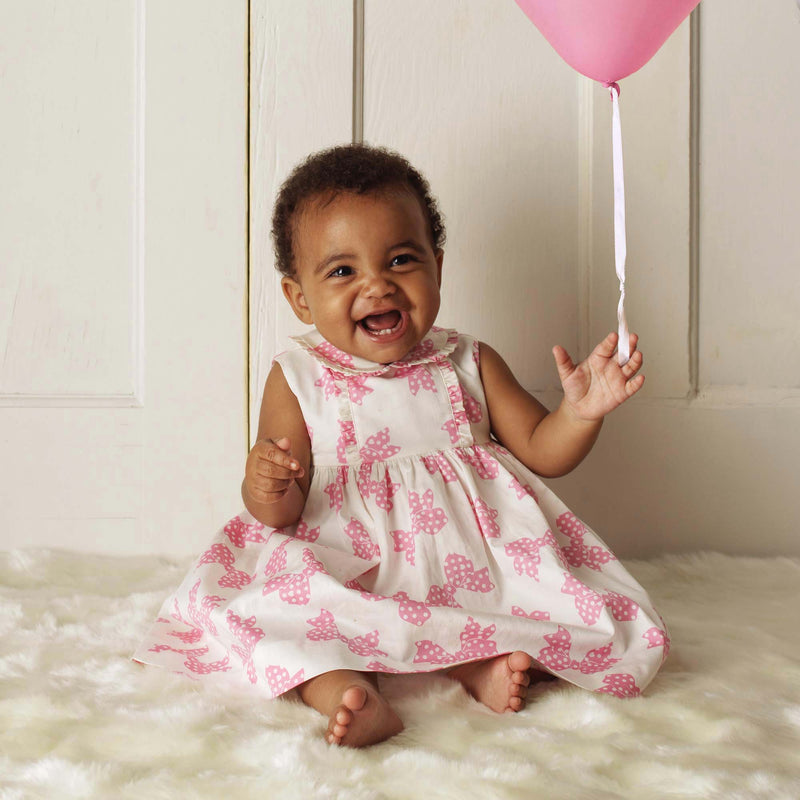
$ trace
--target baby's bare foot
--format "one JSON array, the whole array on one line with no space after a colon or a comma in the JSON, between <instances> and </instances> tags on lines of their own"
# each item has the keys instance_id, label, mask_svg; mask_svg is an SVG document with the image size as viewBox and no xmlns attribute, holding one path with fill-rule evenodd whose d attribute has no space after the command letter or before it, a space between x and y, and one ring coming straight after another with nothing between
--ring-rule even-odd
<instances>
[{"instance_id":1,"label":"baby's bare foot","mask_svg":"<svg viewBox=\"0 0 800 800\"><path fill-rule=\"evenodd\" d=\"M354 747L362 747L382 741L402 731L403 723L379 691L376 678L373 674L349 670L334 670L315 677L298 687L301 700L329 718L325 738L329 743Z\"/></svg>"},{"instance_id":2,"label":"baby's bare foot","mask_svg":"<svg viewBox=\"0 0 800 800\"><path fill-rule=\"evenodd\" d=\"M530 679L529 671L532 664L532 658L521 650L490 659L463 664L449 671L448 676L460 682L471 696L498 713L521 710L524 706Z\"/></svg>"},{"instance_id":3,"label":"baby's bare foot","mask_svg":"<svg viewBox=\"0 0 800 800\"><path fill-rule=\"evenodd\" d=\"M351 685L343 692L340 705L336 707L331 715L325 738L329 743L354 747L363 747L386 740L403 730L402 721L376 689L362 685Z\"/></svg>"}]
</instances>

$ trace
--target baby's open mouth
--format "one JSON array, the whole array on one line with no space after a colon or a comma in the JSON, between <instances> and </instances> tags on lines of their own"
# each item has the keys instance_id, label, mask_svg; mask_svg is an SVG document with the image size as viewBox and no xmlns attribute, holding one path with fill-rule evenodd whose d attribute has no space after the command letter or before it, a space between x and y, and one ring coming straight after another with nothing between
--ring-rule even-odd
<instances>
[{"instance_id":1,"label":"baby's open mouth","mask_svg":"<svg viewBox=\"0 0 800 800\"><path fill-rule=\"evenodd\" d=\"M374 336L388 336L397 331L403 322L403 316L398 310L392 310L384 313L369 315L358 322L366 331Z\"/></svg>"}]
</instances>

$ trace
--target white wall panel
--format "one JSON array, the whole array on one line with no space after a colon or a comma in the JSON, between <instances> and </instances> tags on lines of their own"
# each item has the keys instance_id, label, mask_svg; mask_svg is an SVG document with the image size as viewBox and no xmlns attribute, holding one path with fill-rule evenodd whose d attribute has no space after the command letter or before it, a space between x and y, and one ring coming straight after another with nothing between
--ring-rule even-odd
<instances>
[{"instance_id":1,"label":"white wall panel","mask_svg":"<svg viewBox=\"0 0 800 800\"><path fill-rule=\"evenodd\" d=\"M711 406L641 402L633 403L608 417L597 445L582 465L568 476L548 483L570 507L590 523L620 557L651 557L659 553L710 550L735 554L764 555L800 555L797 532L797 472L800 449L800 414L797 407Z\"/></svg>"},{"instance_id":2,"label":"white wall panel","mask_svg":"<svg viewBox=\"0 0 800 800\"><path fill-rule=\"evenodd\" d=\"M282 294L274 264L270 234L272 206L278 189L293 167L314 150L352 141L353 68L353 0L292 0L251 0L251 81L250 106L251 122L250 145L251 180L250 191L250 405L251 435L255 437L263 387L274 356L286 348L288 335L308 329L296 320Z\"/></svg>"},{"instance_id":3,"label":"white wall panel","mask_svg":"<svg viewBox=\"0 0 800 800\"><path fill-rule=\"evenodd\" d=\"M85 3L55 4L4 4L0 56L0 108L4 109L0 132L0 171L5 189L0 195L0 389L5 403L57 396L132 396L137 388L134 342L141 321L137 312L138 232L135 225L141 164L135 157L137 137L136 71L144 66L136 60L135 3Z\"/></svg>"},{"instance_id":4,"label":"white wall panel","mask_svg":"<svg viewBox=\"0 0 800 800\"><path fill-rule=\"evenodd\" d=\"M702 113L700 123L702 171L701 191L700 354L700 381L706 391L718 386L773 387L800 395L800 238L797 231L800 218L800 112L800 12L793 2L752 3L745 0L703 0L701 12L702 81L701 85ZM786 395L779 390L774 399Z\"/></svg>"},{"instance_id":5,"label":"white wall panel","mask_svg":"<svg viewBox=\"0 0 800 800\"><path fill-rule=\"evenodd\" d=\"M0 30L0 91L3 103L0 198L0 355L0 466L2 470L0 547L45 546L112 552L195 553L224 520L240 507L239 487L246 448L245 397L247 3L188 0L169 2L84 0L62 4L34 0L26 3L4 2Z\"/></svg>"},{"instance_id":6,"label":"white wall panel","mask_svg":"<svg viewBox=\"0 0 800 800\"><path fill-rule=\"evenodd\" d=\"M146 269L146 364L142 451L142 501L145 513L139 547L162 552L197 552L221 525L241 508L240 488L246 454L246 404L247 116L247 3L243 0L221 4L215 0L173 0L147 4Z\"/></svg>"}]
</instances>

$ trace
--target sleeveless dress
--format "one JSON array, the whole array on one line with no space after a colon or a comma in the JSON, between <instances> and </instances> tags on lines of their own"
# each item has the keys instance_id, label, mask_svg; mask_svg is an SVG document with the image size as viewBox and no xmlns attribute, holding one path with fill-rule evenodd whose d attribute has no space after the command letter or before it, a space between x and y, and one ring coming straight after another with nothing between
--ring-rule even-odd
<instances>
[{"instance_id":1,"label":"sleeveless dress","mask_svg":"<svg viewBox=\"0 0 800 800\"><path fill-rule=\"evenodd\" d=\"M234 681L272 698L319 674L338 668L387 673L428 672L517 650L528 652L543 669L584 688L623 697L636 696L652 680L670 646L665 626L644 591L591 529L578 519L539 479L490 436L476 339L435 327L404 360L383 366L339 352L315 331L295 339L298 346L276 357L301 407L312 444L312 479L302 518L289 529L268 529L245 511L229 521L202 553L176 592L167 601L133 658L207 681Z\"/></svg>"}]
</instances>

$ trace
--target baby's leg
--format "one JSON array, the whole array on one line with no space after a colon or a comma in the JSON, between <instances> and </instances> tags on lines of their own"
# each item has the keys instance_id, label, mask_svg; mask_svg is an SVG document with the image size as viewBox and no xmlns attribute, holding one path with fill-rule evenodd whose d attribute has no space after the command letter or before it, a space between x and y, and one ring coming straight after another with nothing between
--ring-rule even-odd
<instances>
[{"instance_id":1,"label":"baby's leg","mask_svg":"<svg viewBox=\"0 0 800 800\"><path fill-rule=\"evenodd\" d=\"M532 664L531 656L521 651L516 651L511 653L480 661L463 664L448 671L448 677L459 681L469 694L496 712L519 711L524 707L528 687L531 680Z\"/></svg>"},{"instance_id":2,"label":"baby's leg","mask_svg":"<svg viewBox=\"0 0 800 800\"><path fill-rule=\"evenodd\" d=\"M304 702L329 718L329 724L325 736L329 743L357 747L362 747L383 741L403 730L403 723L378 690L377 679L373 674L349 670L333 670L311 679L298 687L299 695Z\"/></svg>"}]
</instances>

